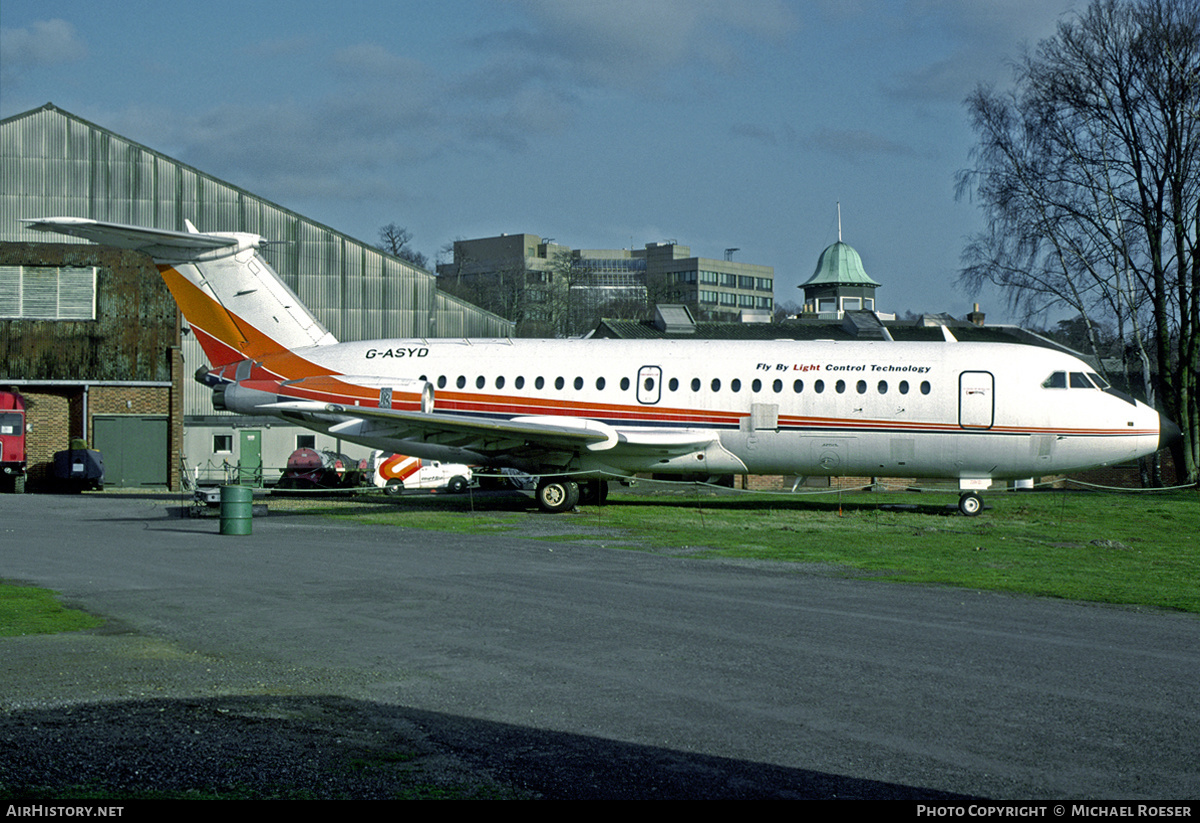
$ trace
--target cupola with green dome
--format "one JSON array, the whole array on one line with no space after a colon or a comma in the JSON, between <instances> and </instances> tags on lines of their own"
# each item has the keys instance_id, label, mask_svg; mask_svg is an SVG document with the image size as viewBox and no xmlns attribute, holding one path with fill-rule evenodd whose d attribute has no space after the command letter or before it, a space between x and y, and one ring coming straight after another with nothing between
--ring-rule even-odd
<instances>
[{"instance_id":1,"label":"cupola with green dome","mask_svg":"<svg viewBox=\"0 0 1200 823\"><path fill-rule=\"evenodd\" d=\"M866 274L857 251L841 240L839 235L839 240L825 249L820 256L814 274L800 287L804 292L804 313L841 316L845 311L875 311L874 291L881 285Z\"/></svg>"}]
</instances>

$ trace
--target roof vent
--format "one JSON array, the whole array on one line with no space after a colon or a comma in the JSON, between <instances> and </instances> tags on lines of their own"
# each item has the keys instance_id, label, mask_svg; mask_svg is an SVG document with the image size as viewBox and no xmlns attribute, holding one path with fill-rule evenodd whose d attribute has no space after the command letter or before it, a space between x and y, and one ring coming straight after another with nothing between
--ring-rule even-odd
<instances>
[{"instance_id":1,"label":"roof vent","mask_svg":"<svg viewBox=\"0 0 1200 823\"><path fill-rule=\"evenodd\" d=\"M696 330L694 318L686 305L680 304L666 304L657 306L654 324L660 331L669 334L694 334Z\"/></svg>"}]
</instances>

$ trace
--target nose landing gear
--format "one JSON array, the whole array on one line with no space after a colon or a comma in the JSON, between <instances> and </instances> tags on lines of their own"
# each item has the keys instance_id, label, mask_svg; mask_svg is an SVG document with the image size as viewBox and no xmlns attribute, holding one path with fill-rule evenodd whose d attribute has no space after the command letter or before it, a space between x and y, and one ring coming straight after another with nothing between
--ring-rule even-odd
<instances>
[{"instance_id":1,"label":"nose landing gear","mask_svg":"<svg viewBox=\"0 0 1200 823\"><path fill-rule=\"evenodd\" d=\"M983 508L983 502L981 496L975 492L965 492L959 496L958 508L961 514L965 516L972 517L978 515Z\"/></svg>"}]
</instances>

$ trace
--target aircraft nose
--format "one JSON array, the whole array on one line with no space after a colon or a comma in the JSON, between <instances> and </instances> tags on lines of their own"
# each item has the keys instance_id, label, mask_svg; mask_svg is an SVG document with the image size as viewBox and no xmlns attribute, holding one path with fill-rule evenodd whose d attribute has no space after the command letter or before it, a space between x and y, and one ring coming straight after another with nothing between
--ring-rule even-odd
<instances>
[{"instance_id":1,"label":"aircraft nose","mask_svg":"<svg viewBox=\"0 0 1200 823\"><path fill-rule=\"evenodd\" d=\"M1159 450L1169 448L1176 443L1182 440L1182 433L1180 429L1176 424L1160 413L1159 417L1160 423Z\"/></svg>"}]
</instances>

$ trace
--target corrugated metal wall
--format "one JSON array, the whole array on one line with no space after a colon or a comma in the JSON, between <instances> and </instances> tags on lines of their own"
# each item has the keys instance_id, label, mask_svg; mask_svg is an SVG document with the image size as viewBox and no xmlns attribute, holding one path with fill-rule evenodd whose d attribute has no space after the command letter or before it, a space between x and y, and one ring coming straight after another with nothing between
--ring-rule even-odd
<instances>
[{"instance_id":1,"label":"corrugated metal wall","mask_svg":"<svg viewBox=\"0 0 1200 823\"><path fill-rule=\"evenodd\" d=\"M46 242L46 235L25 230L18 221L23 218L66 215L182 230L185 217L204 230L253 232L287 244L267 247L263 255L338 340L447 336L497 337L511 335L511 323L471 305L438 293L434 277L372 247L49 105L0 121L0 241Z\"/></svg>"}]
</instances>

